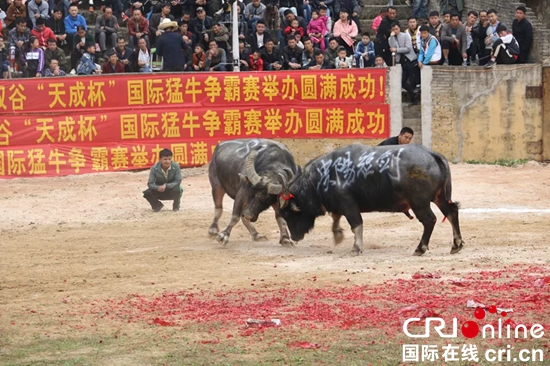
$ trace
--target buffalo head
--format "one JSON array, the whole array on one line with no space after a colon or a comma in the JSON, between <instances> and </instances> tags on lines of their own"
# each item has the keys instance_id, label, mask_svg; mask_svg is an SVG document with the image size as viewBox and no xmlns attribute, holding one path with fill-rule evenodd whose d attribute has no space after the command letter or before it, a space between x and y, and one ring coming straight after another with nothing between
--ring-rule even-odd
<instances>
[{"instance_id":1,"label":"buffalo head","mask_svg":"<svg viewBox=\"0 0 550 366\"><path fill-rule=\"evenodd\" d=\"M282 216L285 220L290 231L292 240L299 241L303 239L305 235L314 227L316 217L323 214L322 209L316 202L315 191L302 174L301 168L298 166L298 171L295 177L287 183L286 181L283 181L283 188L279 198L279 210Z\"/></svg>"},{"instance_id":2,"label":"buffalo head","mask_svg":"<svg viewBox=\"0 0 550 366\"><path fill-rule=\"evenodd\" d=\"M283 188L283 184L294 176L293 171L289 168L283 169L286 174L279 173L268 176L261 176L256 172L255 164L258 153L255 149L248 156L245 163L245 175L239 174L245 185L247 202L243 214L244 218L252 222L256 221L260 213L267 209L277 202L277 198L281 193Z\"/></svg>"}]
</instances>

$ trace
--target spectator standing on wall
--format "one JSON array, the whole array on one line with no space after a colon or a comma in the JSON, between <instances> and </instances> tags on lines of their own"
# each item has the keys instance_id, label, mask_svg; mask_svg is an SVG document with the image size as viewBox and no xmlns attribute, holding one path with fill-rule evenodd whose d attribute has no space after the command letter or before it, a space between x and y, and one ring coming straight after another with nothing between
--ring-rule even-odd
<instances>
[{"instance_id":1,"label":"spectator standing on wall","mask_svg":"<svg viewBox=\"0 0 550 366\"><path fill-rule=\"evenodd\" d=\"M533 32L531 23L525 18L526 8L523 6L519 6L516 10L516 18L513 22L513 35L519 44L520 49L520 53L518 59L516 63L522 64L527 63L528 58L531 47L532 46Z\"/></svg>"},{"instance_id":2,"label":"spectator standing on wall","mask_svg":"<svg viewBox=\"0 0 550 366\"><path fill-rule=\"evenodd\" d=\"M443 25L441 22L439 12L435 11L431 11L429 15L429 21L430 25L429 27L430 33L434 36L440 41L441 39L441 29Z\"/></svg>"},{"instance_id":3,"label":"spectator standing on wall","mask_svg":"<svg viewBox=\"0 0 550 366\"><path fill-rule=\"evenodd\" d=\"M478 64L478 42L479 36L478 29L475 25L477 20L478 15L476 11L471 11L468 13L467 20L465 26L467 38L467 42L466 46L467 50L467 55L469 59L470 65L474 64Z\"/></svg>"},{"instance_id":4,"label":"spectator standing on wall","mask_svg":"<svg viewBox=\"0 0 550 366\"><path fill-rule=\"evenodd\" d=\"M477 33L477 52L479 60L479 65L485 65L489 60L488 56L484 58L485 52L485 43L484 43L486 36L489 23L487 11L483 10L479 12L479 22L475 29L475 33Z\"/></svg>"},{"instance_id":5,"label":"spectator standing on wall","mask_svg":"<svg viewBox=\"0 0 550 366\"><path fill-rule=\"evenodd\" d=\"M422 39L421 44L420 51L418 59L419 64L418 65L421 70L424 65L436 65L440 63L441 57L441 46L439 40L434 36L430 33L430 29L426 26L422 26L420 29Z\"/></svg>"},{"instance_id":6,"label":"spectator standing on wall","mask_svg":"<svg viewBox=\"0 0 550 366\"><path fill-rule=\"evenodd\" d=\"M392 56L389 50L389 43L388 43L391 31L392 26L394 22L398 22L397 15L397 9L391 5L387 10L387 16L382 20L378 29L375 41L375 45L376 55L379 55L383 57L386 64L391 66L392 62Z\"/></svg>"},{"instance_id":7,"label":"spectator standing on wall","mask_svg":"<svg viewBox=\"0 0 550 366\"><path fill-rule=\"evenodd\" d=\"M410 37L406 34L401 32L399 24L396 22L392 28L391 38L389 39L390 51L396 54L396 62L402 65L403 70L402 75L402 86L408 93L411 103L415 105L418 104L418 94L419 90L415 86L420 83L420 71L418 67L417 55L414 51Z\"/></svg>"},{"instance_id":8,"label":"spectator standing on wall","mask_svg":"<svg viewBox=\"0 0 550 366\"><path fill-rule=\"evenodd\" d=\"M459 20L461 20L462 16L462 12L464 7L464 3L463 0L440 0L440 10L443 14L446 10L450 13L455 12L459 15Z\"/></svg>"},{"instance_id":9,"label":"spectator standing on wall","mask_svg":"<svg viewBox=\"0 0 550 366\"><path fill-rule=\"evenodd\" d=\"M451 20L449 24L445 24L442 28L441 37L441 46L443 51L444 65L460 65L467 66L467 35L465 26L458 24L460 23L459 16L456 12L451 15Z\"/></svg>"},{"instance_id":10,"label":"spectator standing on wall","mask_svg":"<svg viewBox=\"0 0 550 366\"><path fill-rule=\"evenodd\" d=\"M493 49L493 45L495 41L499 38L497 31L498 26L502 23L498 20L498 16L496 10L492 9L487 11L489 22L486 33L486 36L484 40L485 47L483 57L488 59L492 53Z\"/></svg>"},{"instance_id":11,"label":"spectator standing on wall","mask_svg":"<svg viewBox=\"0 0 550 366\"><path fill-rule=\"evenodd\" d=\"M408 18L408 26L405 32L411 39L411 44L412 42L413 49L417 56L418 56L419 52L419 46L421 42L421 40L419 28L417 18L413 16L412 16Z\"/></svg>"}]
</instances>

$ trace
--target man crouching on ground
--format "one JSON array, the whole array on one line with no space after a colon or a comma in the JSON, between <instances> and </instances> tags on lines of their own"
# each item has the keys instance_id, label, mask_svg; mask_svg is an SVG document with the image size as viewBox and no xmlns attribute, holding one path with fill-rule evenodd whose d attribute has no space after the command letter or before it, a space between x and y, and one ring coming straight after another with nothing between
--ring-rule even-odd
<instances>
[{"instance_id":1,"label":"man crouching on ground","mask_svg":"<svg viewBox=\"0 0 550 366\"><path fill-rule=\"evenodd\" d=\"M151 205L154 212L159 212L164 205L158 200L173 200L173 212L179 211L182 192L181 184L182 178L180 167L178 163L172 161L172 152L168 149L162 149L159 154L159 161L151 168L148 183L148 189L143 192L143 196Z\"/></svg>"}]
</instances>

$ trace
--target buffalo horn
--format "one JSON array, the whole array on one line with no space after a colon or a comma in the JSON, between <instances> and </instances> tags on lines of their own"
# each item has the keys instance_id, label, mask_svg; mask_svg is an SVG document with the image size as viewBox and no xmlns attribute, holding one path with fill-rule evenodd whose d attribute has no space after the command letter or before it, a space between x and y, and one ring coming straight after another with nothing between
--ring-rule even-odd
<instances>
[{"instance_id":1,"label":"buffalo horn","mask_svg":"<svg viewBox=\"0 0 550 366\"><path fill-rule=\"evenodd\" d=\"M246 160L245 166L246 168L246 175L252 185L255 185L261 181L261 178L257 173L254 166L254 162L256 157L258 153L256 150L252 150L254 151L251 151Z\"/></svg>"},{"instance_id":2,"label":"buffalo horn","mask_svg":"<svg viewBox=\"0 0 550 366\"><path fill-rule=\"evenodd\" d=\"M280 184L269 183L267 184L268 194L271 195L278 195L282 192L283 186Z\"/></svg>"},{"instance_id":3,"label":"buffalo horn","mask_svg":"<svg viewBox=\"0 0 550 366\"><path fill-rule=\"evenodd\" d=\"M294 178L294 174L291 169L287 168L282 169L285 171L288 177L288 182L292 182Z\"/></svg>"}]
</instances>

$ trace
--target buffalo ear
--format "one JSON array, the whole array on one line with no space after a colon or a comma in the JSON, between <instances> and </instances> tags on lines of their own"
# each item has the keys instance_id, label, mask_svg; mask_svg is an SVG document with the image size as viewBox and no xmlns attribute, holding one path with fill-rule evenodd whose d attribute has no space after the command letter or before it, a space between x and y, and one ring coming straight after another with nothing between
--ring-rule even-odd
<instances>
[{"instance_id":1,"label":"buffalo ear","mask_svg":"<svg viewBox=\"0 0 550 366\"><path fill-rule=\"evenodd\" d=\"M249 179L246 176L239 173L238 175L241 180L246 183L250 183Z\"/></svg>"},{"instance_id":2,"label":"buffalo ear","mask_svg":"<svg viewBox=\"0 0 550 366\"><path fill-rule=\"evenodd\" d=\"M290 208L291 206L292 211L296 212L300 212L301 211L299 207L293 202L292 201Z\"/></svg>"}]
</instances>

